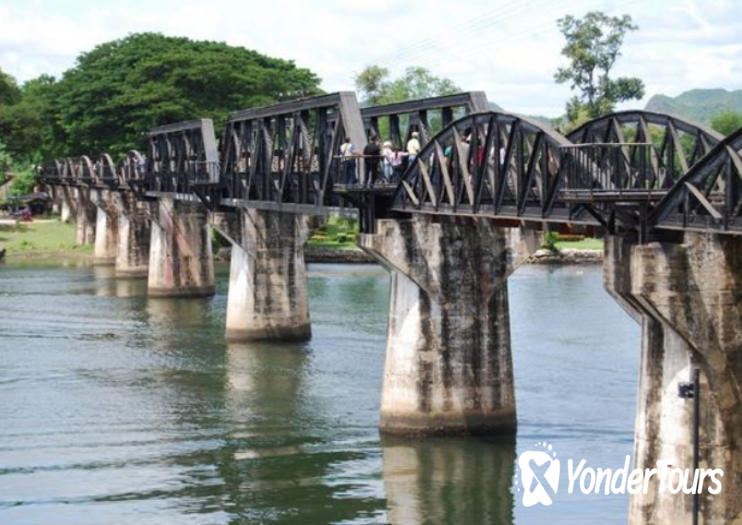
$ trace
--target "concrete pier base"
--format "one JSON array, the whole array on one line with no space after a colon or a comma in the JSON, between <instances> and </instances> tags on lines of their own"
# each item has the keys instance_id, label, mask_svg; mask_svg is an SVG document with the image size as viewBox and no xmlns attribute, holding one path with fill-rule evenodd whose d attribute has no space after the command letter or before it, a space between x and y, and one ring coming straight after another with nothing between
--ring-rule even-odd
<instances>
[{"instance_id":1,"label":"concrete pier base","mask_svg":"<svg viewBox=\"0 0 742 525\"><path fill-rule=\"evenodd\" d=\"M231 341L279 340L284 341L305 341L311 338L311 329L303 248L308 236L307 217L300 215L250 209L233 212L229 224L222 220L220 229L232 242L226 326L226 338Z\"/></svg>"},{"instance_id":2,"label":"concrete pier base","mask_svg":"<svg viewBox=\"0 0 742 525\"><path fill-rule=\"evenodd\" d=\"M51 199L51 214L61 214L62 205L63 199L61 194L62 186L52 185L47 185Z\"/></svg>"},{"instance_id":3,"label":"concrete pier base","mask_svg":"<svg viewBox=\"0 0 742 525\"><path fill-rule=\"evenodd\" d=\"M118 247L118 215L116 203L118 196L106 190L98 192L96 203L96 219L93 263L96 265L114 265L116 259Z\"/></svg>"},{"instance_id":4,"label":"concrete pier base","mask_svg":"<svg viewBox=\"0 0 742 525\"><path fill-rule=\"evenodd\" d=\"M139 202L130 194L122 194L121 199L122 206L118 215L118 245L115 263L115 274L120 277L144 277L148 275L151 228L151 217L157 210L157 206L147 201Z\"/></svg>"},{"instance_id":5,"label":"concrete pier base","mask_svg":"<svg viewBox=\"0 0 742 525\"><path fill-rule=\"evenodd\" d=\"M538 247L540 235L533 231L495 227L489 220L421 217L408 220L381 220L377 222L377 233L361 235L361 246L380 261L391 273L391 291L385 367L382 391L380 428L383 433L402 435L427 434L469 434L512 433L516 427L507 286L507 276Z\"/></svg>"},{"instance_id":6,"label":"concrete pier base","mask_svg":"<svg viewBox=\"0 0 742 525\"><path fill-rule=\"evenodd\" d=\"M607 238L605 258L605 287L642 326L642 345L634 453L635 468L650 469L690 469L688 488L693 486L693 400L679 397L678 384L692 380L694 369L700 369L700 469L723 469L722 492L716 496L707 491L714 485L706 478L700 500L700 524L742 523L742 396L742 238L685 232L683 243L660 242L638 245L621 238ZM631 496L629 524L692 523L692 495L672 492L666 485L662 490L658 475L650 480L647 492Z\"/></svg>"},{"instance_id":7,"label":"concrete pier base","mask_svg":"<svg viewBox=\"0 0 742 525\"><path fill-rule=\"evenodd\" d=\"M73 200L75 201L76 215L75 219L76 223L76 243L79 245L92 245L95 241L95 231L97 220L97 208L95 204L91 199L90 190L85 188L72 188L71 191Z\"/></svg>"},{"instance_id":8,"label":"concrete pier base","mask_svg":"<svg viewBox=\"0 0 742 525\"><path fill-rule=\"evenodd\" d=\"M58 186L57 188L60 207L60 220L69 223L73 221L76 221L77 217L78 188L65 186Z\"/></svg>"},{"instance_id":9,"label":"concrete pier base","mask_svg":"<svg viewBox=\"0 0 742 525\"><path fill-rule=\"evenodd\" d=\"M199 203L184 202L164 197L158 200L156 216L152 223L149 256L148 283L148 295L156 297L200 296L213 295L215 290L210 228L208 221L208 211Z\"/></svg>"},{"instance_id":10,"label":"concrete pier base","mask_svg":"<svg viewBox=\"0 0 742 525\"><path fill-rule=\"evenodd\" d=\"M69 201L67 198L62 198L60 202L60 220L63 222L71 222L72 218L74 215Z\"/></svg>"}]
</instances>

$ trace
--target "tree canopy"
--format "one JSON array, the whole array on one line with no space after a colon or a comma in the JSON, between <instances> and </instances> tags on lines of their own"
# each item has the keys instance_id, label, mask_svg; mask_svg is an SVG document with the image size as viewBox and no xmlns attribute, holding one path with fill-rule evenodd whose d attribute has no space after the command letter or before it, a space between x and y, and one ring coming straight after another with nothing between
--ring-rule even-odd
<instances>
[{"instance_id":1,"label":"tree canopy","mask_svg":"<svg viewBox=\"0 0 742 525\"><path fill-rule=\"evenodd\" d=\"M726 136L742 128L742 113L731 110L723 111L715 115L711 119L711 125L713 129Z\"/></svg>"},{"instance_id":2,"label":"tree canopy","mask_svg":"<svg viewBox=\"0 0 742 525\"><path fill-rule=\"evenodd\" d=\"M557 25L567 41L561 53L569 59L569 66L558 68L554 78L557 83L570 83L571 90L580 92L567 103L567 119L572 123L586 114L590 119L612 112L617 102L641 98L644 94L644 84L640 79L633 77L610 78L609 74L620 54L621 47L626 33L637 29L629 15L618 17L610 17L599 11L588 12L582 20L568 15L558 20Z\"/></svg>"},{"instance_id":3,"label":"tree canopy","mask_svg":"<svg viewBox=\"0 0 742 525\"><path fill-rule=\"evenodd\" d=\"M360 93L362 106L371 106L456 93L462 90L449 79L435 76L428 69L421 67L408 67L402 76L393 80L389 79L389 69L375 65L365 67L363 71L355 76L355 84Z\"/></svg>"},{"instance_id":4,"label":"tree canopy","mask_svg":"<svg viewBox=\"0 0 742 525\"><path fill-rule=\"evenodd\" d=\"M1 70L0 68L0 107L17 102L21 93L14 78Z\"/></svg>"},{"instance_id":5,"label":"tree canopy","mask_svg":"<svg viewBox=\"0 0 742 525\"><path fill-rule=\"evenodd\" d=\"M152 33L140 33L102 44L79 56L74 67L64 73L59 81L45 75L24 84L15 103L0 108L0 137L17 159L58 155L97 154L104 151L119 153L142 146L141 132L155 126L190 119L208 117L221 121L233 110L319 93L319 78L309 70L298 67L291 61L272 58L251 50L218 42L198 41Z\"/></svg>"}]
</instances>

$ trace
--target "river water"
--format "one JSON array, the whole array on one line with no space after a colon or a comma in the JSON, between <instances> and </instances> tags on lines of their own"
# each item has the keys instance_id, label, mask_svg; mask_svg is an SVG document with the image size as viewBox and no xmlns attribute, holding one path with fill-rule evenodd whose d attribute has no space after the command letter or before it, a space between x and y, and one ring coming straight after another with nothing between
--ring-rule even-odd
<instances>
[{"instance_id":1,"label":"river water","mask_svg":"<svg viewBox=\"0 0 742 525\"><path fill-rule=\"evenodd\" d=\"M516 440L476 439L380 440L377 430L388 299L388 276L377 266L309 265L309 283L313 336L307 344L226 344L223 338L227 285L225 268L219 269L217 295L210 299L147 299L144 280L116 280L107 268L41 268L10 266L0 268L0 523L7 524L354 523L555 524L626 523L627 496L567 494L563 478L552 506L524 507L514 478L516 454L546 440L559 455L565 479L566 459L586 459L589 465L618 468L632 450L640 330L603 290L600 267L522 267L509 280L518 423Z\"/></svg>"}]
</instances>

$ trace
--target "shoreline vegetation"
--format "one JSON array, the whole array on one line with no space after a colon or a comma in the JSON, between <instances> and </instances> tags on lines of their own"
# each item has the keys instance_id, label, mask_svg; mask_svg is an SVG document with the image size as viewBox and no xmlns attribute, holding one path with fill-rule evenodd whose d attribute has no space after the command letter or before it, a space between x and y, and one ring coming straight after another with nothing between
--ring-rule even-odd
<instances>
[{"instance_id":1,"label":"shoreline vegetation","mask_svg":"<svg viewBox=\"0 0 742 525\"><path fill-rule=\"evenodd\" d=\"M61 222L57 217L35 219L26 223L20 221L16 227L0 227L0 251L5 250L5 263L48 265L72 265L83 266L93 264L93 245L82 246L75 244L76 225ZM357 222L332 216L325 224L314 230L305 247L306 262L359 263L372 263L376 260L357 247L355 241L358 231ZM582 238L578 240L567 240L557 239L554 243L555 250L543 248L534 253L527 263L536 264L580 264L601 263L603 253L603 239ZM229 261L229 247L216 245L214 250L216 261Z\"/></svg>"}]
</instances>

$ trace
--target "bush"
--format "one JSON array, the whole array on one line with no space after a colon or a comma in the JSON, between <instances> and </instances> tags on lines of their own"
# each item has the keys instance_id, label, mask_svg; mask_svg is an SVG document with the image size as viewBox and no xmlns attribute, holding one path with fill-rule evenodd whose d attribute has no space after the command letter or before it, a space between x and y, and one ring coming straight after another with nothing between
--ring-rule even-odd
<instances>
[{"instance_id":1,"label":"bush","mask_svg":"<svg viewBox=\"0 0 742 525\"><path fill-rule=\"evenodd\" d=\"M25 166L17 167L13 170L14 174L9 191L9 196L19 196L28 194L33 192L37 182L37 178L33 165L27 165Z\"/></svg>"},{"instance_id":2,"label":"bush","mask_svg":"<svg viewBox=\"0 0 742 525\"><path fill-rule=\"evenodd\" d=\"M559 233L552 231L547 231L544 236L544 241L541 247L549 250L553 252L557 252L558 250L556 244L559 240Z\"/></svg>"},{"instance_id":3,"label":"bush","mask_svg":"<svg viewBox=\"0 0 742 525\"><path fill-rule=\"evenodd\" d=\"M6 147L4 143L0 142L0 185L6 180L8 172L11 171L12 159L10 155L7 151Z\"/></svg>"}]
</instances>

